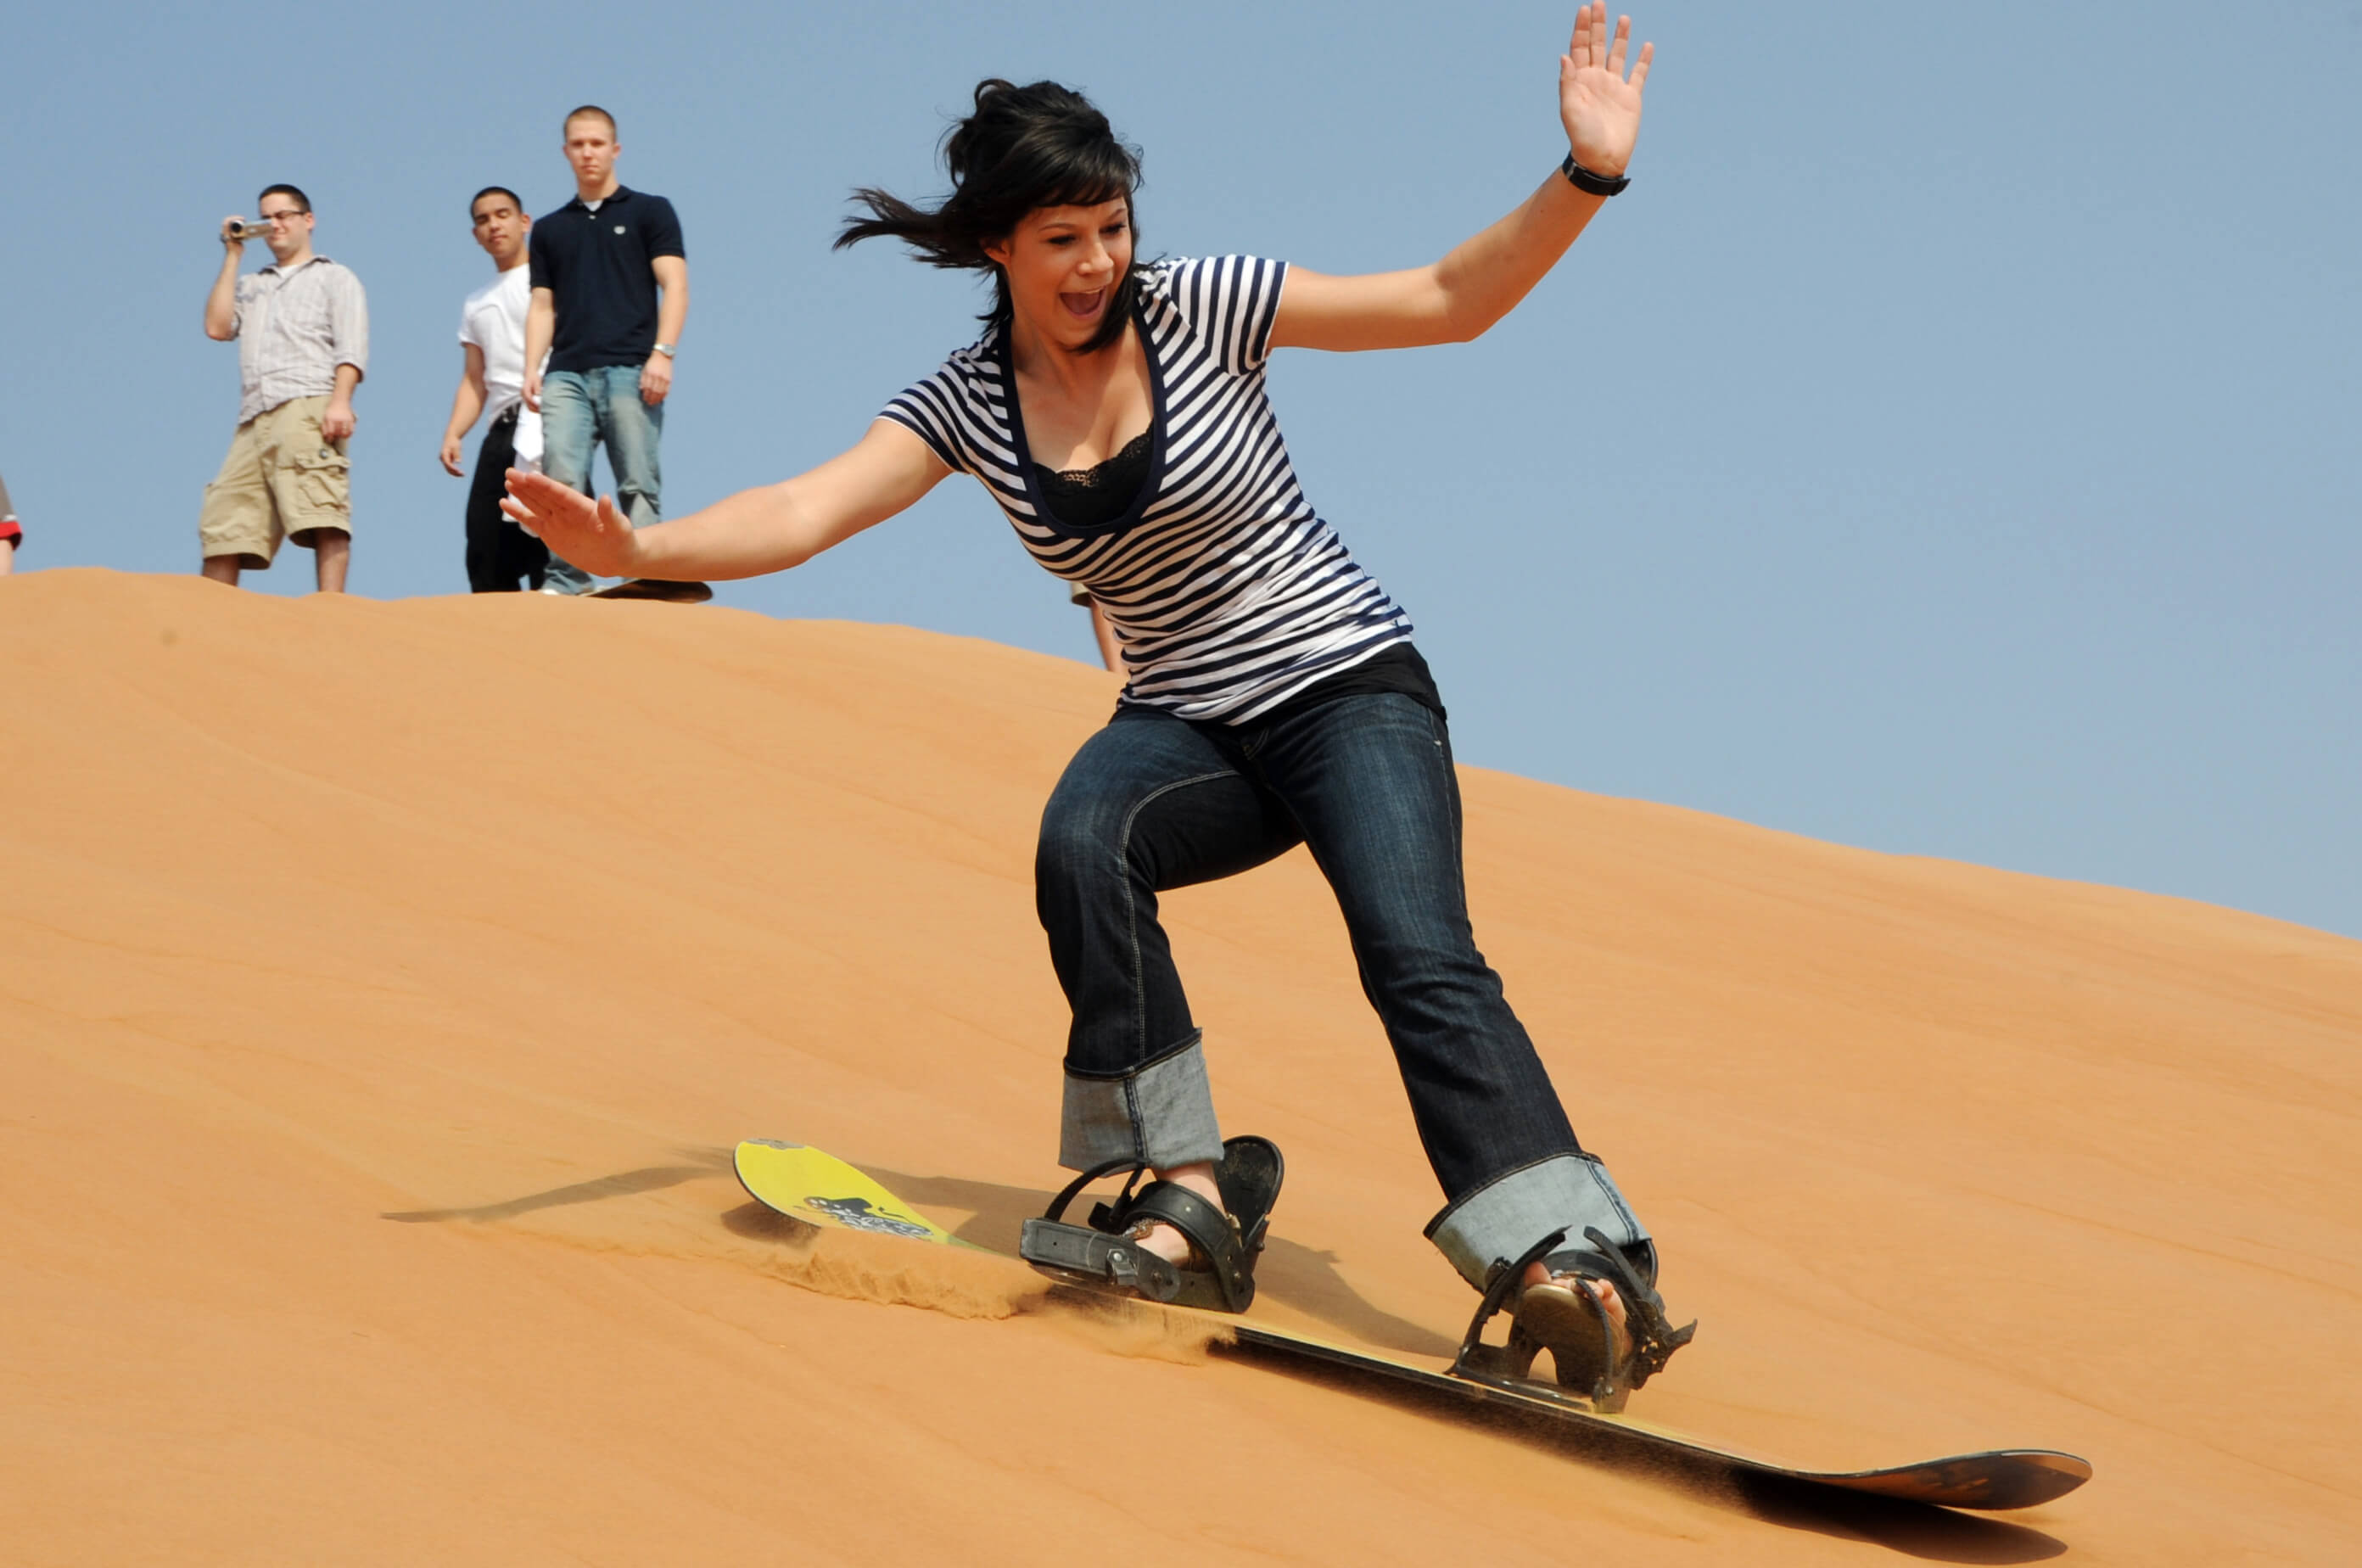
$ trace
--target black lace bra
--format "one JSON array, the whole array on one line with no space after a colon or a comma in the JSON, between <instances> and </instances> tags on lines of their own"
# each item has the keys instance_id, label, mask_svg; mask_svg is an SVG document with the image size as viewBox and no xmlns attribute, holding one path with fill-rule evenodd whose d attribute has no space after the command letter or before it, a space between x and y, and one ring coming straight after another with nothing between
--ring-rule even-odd
<instances>
[{"instance_id":1,"label":"black lace bra","mask_svg":"<svg viewBox=\"0 0 2362 1568\"><path fill-rule=\"evenodd\" d=\"M1054 470L1038 462L1033 464L1042 493L1052 513L1052 521L1069 527L1097 527L1111 522L1129 511L1149 478L1152 452L1151 434L1144 431L1106 461L1087 469Z\"/></svg>"}]
</instances>

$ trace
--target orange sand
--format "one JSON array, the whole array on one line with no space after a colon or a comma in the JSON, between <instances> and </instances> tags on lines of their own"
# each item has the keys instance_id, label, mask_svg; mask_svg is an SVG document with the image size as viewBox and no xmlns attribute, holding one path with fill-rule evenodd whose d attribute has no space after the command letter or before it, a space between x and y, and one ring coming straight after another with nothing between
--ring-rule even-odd
<instances>
[{"instance_id":1,"label":"orange sand","mask_svg":"<svg viewBox=\"0 0 2362 1568\"><path fill-rule=\"evenodd\" d=\"M1052 1163L1063 1009L1030 909L1032 825L1061 764L1111 704L1110 679L1078 664L918 632L526 596L397 602L269 599L181 580L53 570L0 581L0 1558L10 1563L1274 1562L2075 1561L2127 1563L2362 1561L2362 944L2192 903L1828 845L1691 812L1468 771L1468 857L1478 930L1576 1114L1665 1242L1669 1298L1705 1327L1636 1411L1806 1463L1855 1465L2016 1442L2083 1452L2098 1478L2049 1507L1991 1518L1740 1494L1590 1463L1043 1308L1024 1270L884 1242L800 1242L750 1209L725 1170L736 1138L790 1135L865 1164L942 1218L999 1241L1060 1176ZM1228 1124L1277 1138L1292 1170L1257 1313L1410 1353L1445 1353L1470 1298L1418 1233L1438 1202L1325 888L1303 856L1169 902Z\"/></svg>"}]
</instances>

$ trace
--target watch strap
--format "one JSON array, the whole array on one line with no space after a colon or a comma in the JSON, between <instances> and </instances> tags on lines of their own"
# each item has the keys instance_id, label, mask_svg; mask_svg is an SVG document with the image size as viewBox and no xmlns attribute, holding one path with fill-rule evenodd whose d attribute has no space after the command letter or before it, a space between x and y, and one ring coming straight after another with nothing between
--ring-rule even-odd
<instances>
[{"instance_id":1,"label":"watch strap","mask_svg":"<svg viewBox=\"0 0 2362 1568\"><path fill-rule=\"evenodd\" d=\"M1611 178L1597 174L1581 166L1571 152L1562 164L1560 172L1576 190L1602 197L1612 197L1626 189L1631 182L1628 174Z\"/></svg>"}]
</instances>

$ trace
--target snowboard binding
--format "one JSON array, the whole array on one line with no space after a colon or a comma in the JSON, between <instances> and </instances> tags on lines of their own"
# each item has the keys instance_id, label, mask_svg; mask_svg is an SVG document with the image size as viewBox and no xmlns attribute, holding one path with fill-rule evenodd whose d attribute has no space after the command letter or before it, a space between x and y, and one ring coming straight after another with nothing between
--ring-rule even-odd
<instances>
[{"instance_id":1,"label":"snowboard binding","mask_svg":"<svg viewBox=\"0 0 2362 1568\"><path fill-rule=\"evenodd\" d=\"M1588 1249L1562 1249L1563 1227L1542 1239L1516 1262L1496 1269L1454 1361L1453 1374L1481 1382L1530 1384L1533 1363L1547 1349L1560 1388L1584 1397L1601 1413L1619 1413L1632 1391L1641 1386L1695 1336L1696 1322L1674 1330L1654 1285L1656 1264L1653 1245L1641 1242L1637 1258L1595 1228L1585 1228ZM1628 1347L1618 1356L1614 1331L1594 1282L1611 1283L1625 1305ZM1507 1342L1499 1346L1485 1344L1482 1336L1490 1320L1516 1299ZM1529 1287L1523 1282L1528 1268L1539 1261L1554 1278Z\"/></svg>"},{"instance_id":2,"label":"snowboard binding","mask_svg":"<svg viewBox=\"0 0 2362 1568\"><path fill-rule=\"evenodd\" d=\"M1253 1266L1263 1248L1284 1174L1284 1162L1275 1143L1259 1136L1229 1138L1215 1174L1222 1203L1219 1209L1187 1188L1160 1179L1139 1185L1147 1166L1130 1158L1109 1162L1084 1172L1053 1198L1044 1216L1024 1221L1019 1254L1039 1271L1065 1282L1100 1290L1114 1288L1161 1303L1236 1313L1244 1311L1254 1297ZM1094 1204L1087 1227L1065 1222L1065 1212L1087 1184L1128 1168L1130 1174L1114 1201ZM1177 1265L1141 1247L1140 1240L1156 1221L1170 1225L1192 1243L1189 1258Z\"/></svg>"}]
</instances>

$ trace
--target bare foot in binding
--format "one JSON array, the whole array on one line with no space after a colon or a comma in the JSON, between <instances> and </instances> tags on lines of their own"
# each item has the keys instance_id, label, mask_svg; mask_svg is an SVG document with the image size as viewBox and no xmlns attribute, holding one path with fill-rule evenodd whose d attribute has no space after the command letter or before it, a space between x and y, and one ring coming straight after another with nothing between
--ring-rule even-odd
<instances>
[{"instance_id":1,"label":"bare foot in binding","mask_svg":"<svg viewBox=\"0 0 2362 1568\"><path fill-rule=\"evenodd\" d=\"M1644 1241L1633 1251L1613 1245L1595 1229L1584 1235L1589 1246L1554 1253L1527 1268L1514 1313L1509 1356L1515 1375L1530 1376L1532 1362L1547 1350L1559 1386L1587 1397L1601 1410L1620 1411L1630 1391L1641 1386L1694 1335L1695 1322L1674 1330L1654 1285L1655 1248Z\"/></svg>"},{"instance_id":2,"label":"bare foot in binding","mask_svg":"<svg viewBox=\"0 0 2362 1568\"><path fill-rule=\"evenodd\" d=\"M1522 1302L1532 1303L1553 1297L1562 1297L1569 1308L1578 1312L1593 1313L1604 1319L1612 1335L1616 1355L1620 1359L1629 1353L1632 1340L1627 1325L1628 1313L1621 1296L1611 1281L1591 1278L1575 1273L1553 1274L1545 1264L1537 1262L1527 1268ZM1594 1305L1586 1307L1577 1299L1587 1292Z\"/></svg>"},{"instance_id":3,"label":"bare foot in binding","mask_svg":"<svg viewBox=\"0 0 2362 1568\"><path fill-rule=\"evenodd\" d=\"M1142 1249L1178 1267L1192 1266L1204 1269L1208 1264L1201 1249L1178 1229L1162 1220L1149 1220L1131 1233ZM1208 1161L1153 1172L1156 1178L1184 1187L1219 1208L1223 1207L1214 1163Z\"/></svg>"},{"instance_id":4,"label":"bare foot in binding","mask_svg":"<svg viewBox=\"0 0 2362 1568\"><path fill-rule=\"evenodd\" d=\"M1231 1312L1244 1311L1254 1297L1253 1273L1284 1176L1284 1161L1269 1140L1245 1135L1226 1140L1220 1162L1197 1162L1159 1169L1143 1187L1139 1182L1150 1170L1135 1164L1115 1199L1092 1205L1087 1226L1068 1222L1065 1213L1089 1183L1127 1168L1120 1159L1086 1170L1053 1198L1044 1216L1026 1221L1021 1235L1020 1256L1054 1277L1173 1304Z\"/></svg>"}]
</instances>

